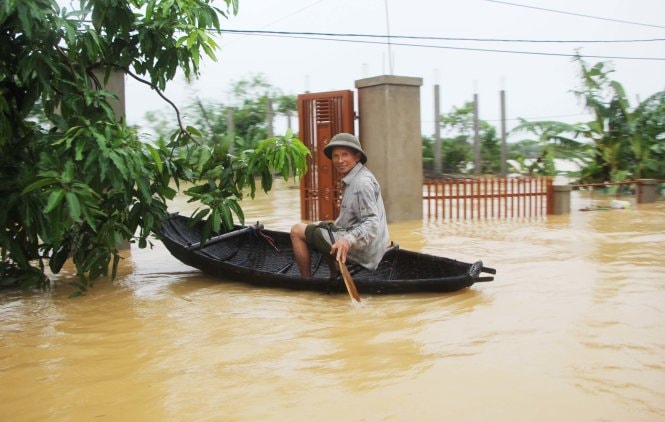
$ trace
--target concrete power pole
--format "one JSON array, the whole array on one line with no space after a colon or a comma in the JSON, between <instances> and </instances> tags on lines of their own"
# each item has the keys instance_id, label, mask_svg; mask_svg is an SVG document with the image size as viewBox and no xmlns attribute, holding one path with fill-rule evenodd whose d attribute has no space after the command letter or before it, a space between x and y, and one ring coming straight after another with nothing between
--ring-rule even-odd
<instances>
[{"instance_id":1,"label":"concrete power pole","mask_svg":"<svg viewBox=\"0 0 665 422\"><path fill-rule=\"evenodd\" d=\"M274 136L273 123L274 115L272 103L272 99L268 97L267 100L267 125L268 137L270 138Z\"/></svg>"},{"instance_id":2,"label":"concrete power pole","mask_svg":"<svg viewBox=\"0 0 665 422\"><path fill-rule=\"evenodd\" d=\"M231 138L231 142L229 146L229 153L233 153L235 141L234 143L235 136L234 115L234 107L227 107L226 112L226 116L227 132Z\"/></svg>"},{"instance_id":3,"label":"concrete power pole","mask_svg":"<svg viewBox=\"0 0 665 422\"><path fill-rule=\"evenodd\" d=\"M474 142L474 175L480 175L481 169L481 153L479 131L479 125L478 94L474 94L473 101L473 120Z\"/></svg>"},{"instance_id":4,"label":"concrete power pole","mask_svg":"<svg viewBox=\"0 0 665 422\"><path fill-rule=\"evenodd\" d=\"M442 172L441 140L440 129L440 101L439 84L434 84L434 111L435 115L434 148L434 171L436 176L440 176Z\"/></svg>"},{"instance_id":5,"label":"concrete power pole","mask_svg":"<svg viewBox=\"0 0 665 422\"><path fill-rule=\"evenodd\" d=\"M506 124L506 117L505 94L505 90L501 90L500 93L501 122L501 173L502 177L507 175L507 147Z\"/></svg>"}]
</instances>

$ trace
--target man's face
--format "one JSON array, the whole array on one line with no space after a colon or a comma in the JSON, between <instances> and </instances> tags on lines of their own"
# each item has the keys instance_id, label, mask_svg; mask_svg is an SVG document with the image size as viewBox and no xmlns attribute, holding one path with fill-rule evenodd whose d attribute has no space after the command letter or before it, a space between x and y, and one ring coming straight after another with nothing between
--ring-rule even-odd
<instances>
[{"instance_id":1,"label":"man's face","mask_svg":"<svg viewBox=\"0 0 665 422\"><path fill-rule=\"evenodd\" d=\"M340 175L344 176L355 167L355 165L359 162L361 158L361 154L353 149L346 147L335 147L332 151L332 161L335 168Z\"/></svg>"}]
</instances>

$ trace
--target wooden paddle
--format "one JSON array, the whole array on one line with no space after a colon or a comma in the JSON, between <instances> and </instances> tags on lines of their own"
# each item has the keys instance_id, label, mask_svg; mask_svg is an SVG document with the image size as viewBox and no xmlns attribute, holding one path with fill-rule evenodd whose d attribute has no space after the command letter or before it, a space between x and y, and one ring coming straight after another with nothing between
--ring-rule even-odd
<instances>
[{"instance_id":1,"label":"wooden paddle","mask_svg":"<svg viewBox=\"0 0 665 422\"><path fill-rule=\"evenodd\" d=\"M357 302L361 301L360 297L354 282L351 275L346 266L342 261L338 259L337 261L346 287L349 294L351 298ZM331 245L335 243L335 239L332 230L332 223L328 223L326 227L328 233L330 238Z\"/></svg>"},{"instance_id":2,"label":"wooden paddle","mask_svg":"<svg viewBox=\"0 0 665 422\"><path fill-rule=\"evenodd\" d=\"M343 279L350 297L354 300L359 303L361 300L353 279L345 264L340 260L338 260L339 267L342 274Z\"/></svg>"}]
</instances>

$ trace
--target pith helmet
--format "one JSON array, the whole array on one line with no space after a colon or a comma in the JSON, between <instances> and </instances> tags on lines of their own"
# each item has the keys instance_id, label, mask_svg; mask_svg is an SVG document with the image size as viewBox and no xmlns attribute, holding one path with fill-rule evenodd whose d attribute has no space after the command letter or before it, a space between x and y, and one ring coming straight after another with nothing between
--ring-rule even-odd
<instances>
[{"instance_id":1,"label":"pith helmet","mask_svg":"<svg viewBox=\"0 0 665 422\"><path fill-rule=\"evenodd\" d=\"M345 133L339 133L332 138L330 142L325 146L323 151L326 156L330 159L332 159L332 152L333 148L338 147L347 147L355 150L360 152L361 156L360 163L365 164L367 160L367 157L365 153L362 149L359 141L357 137L351 134Z\"/></svg>"}]
</instances>

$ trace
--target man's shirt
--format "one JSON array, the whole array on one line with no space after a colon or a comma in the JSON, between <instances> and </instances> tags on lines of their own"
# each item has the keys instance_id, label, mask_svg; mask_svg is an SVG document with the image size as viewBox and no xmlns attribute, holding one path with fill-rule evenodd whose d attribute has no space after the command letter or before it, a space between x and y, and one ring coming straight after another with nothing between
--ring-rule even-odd
<instances>
[{"instance_id":1,"label":"man's shirt","mask_svg":"<svg viewBox=\"0 0 665 422\"><path fill-rule=\"evenodd\" d=\"M376 270L385 252L389 242L389 236L386 217L380 186L372 173L360 162L343 178L342 198L339 215L334 224L340 229L335 234L335 238L343 237L348 241L351 247L348 254L349 259L371 270Z\"/></svg>"}]
</instances>

